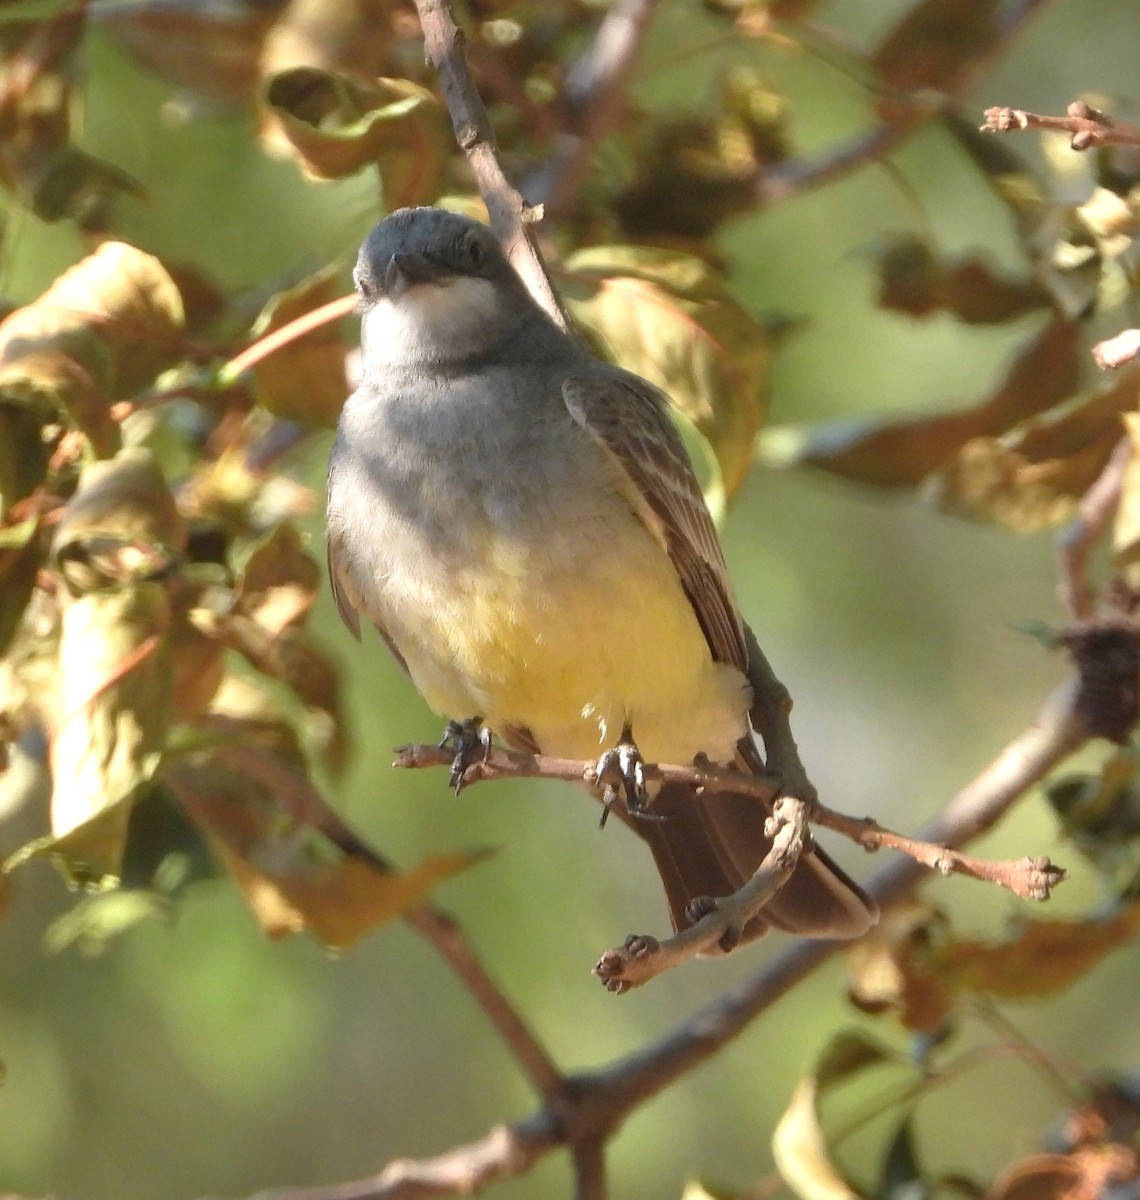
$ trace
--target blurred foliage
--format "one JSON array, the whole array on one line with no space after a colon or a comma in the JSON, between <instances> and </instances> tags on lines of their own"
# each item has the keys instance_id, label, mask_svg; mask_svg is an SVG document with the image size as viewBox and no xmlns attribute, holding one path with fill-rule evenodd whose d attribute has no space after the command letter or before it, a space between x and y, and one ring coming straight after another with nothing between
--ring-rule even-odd
<instances>
[{"instance_id":1,"label":"blurred foliage","mask_svg":"<svg viewBox=\"0 0 1140 1200\"><path fill-rule=\"evenodd\" d=\"M294 1079L292 1057L323 1065L321 989L290 986L329 968L309 950L193 935L207 881L222 875L271 937L305 930L336 951L423 902L445 878L514 950L499 963L554 1033L593 1061L643 1033L638 1015L584 1021L557 932L598 912L572 869L563 903L508 905L463 874L484 852L433 837L418 867L397 869L327 801L334 788L372 797L390 726L405 738L429 728L396 692L397 722L364 706L376 669L340 659L324 635L321 557L311 545L320 455L307 449L334 421L354 371L346 266L370 222L400 204L478 205L405 0L100 0L75 6L17 0L0 13L0 690L0 908L59 958L16 955L0 998L12 1011L8 1137L0 1136L0 1186L102 1197L241 1190L279 1169L327 1179L378 1166L371 1116L350 1144L299 1162L294 1134L250 1158L258 1123L299 1109L293 1129L312 1130L310 1082L351 1095L328 1063ZM1073 97L1039 85L1041 60L1081 72L1081 35L1099 32L1097 69L1064 86L1105 88L1109 60L1131 80L1130 6L952 0L715 0L662 3L623 105L584 118L604 55L593 40L601 10L585 0L471 4L466 47L510 173L539 204L576 138L585 149L581 184L543 237L557 280L596 347L668 390L713 470L709 493L747 504L754 458L917 500L978 524L960 570L991 536L1034 533L1068 520L1123 438L1137 439L1137 365L1098 375L1090 344L1135 323L1140 160L1131 148L1077 155L1051 135L1031 145L976 133L976 81L985 70L1017 80L1057 112ZM1081 994L1095 968L1138 933L1137 562L1140 456L1133 455L1116 515L1104 608L1082 626L1047 631L1094 685L1089 727L1115 744L1046 789L1063 838L1088 862L1094 893L1082 910L977 937L925 903L895 916L852 953L850 995L859 1011L899 1025L894 1045L854 1029L833 1039L788 1098L769 1086L763 1099L780 1109L772 1156L787 1185L803 1198L981 1196L988 1200L1136 1194L1137 1143L1137 1087L1123 1072L1079 1071L995 1024L993 1003ZM402 958L362 991L336 1061L350 1074L385 1029L384 1086L401 1101L387 1119L426 1153L478 1133L524 1099L496 1084L459 1006L428 1033L423 989L438 985ZM767 610L824 615L811 630L813 657L855 663L856 711L877 728L914 701L875 692L875 675L903 662L889 587L876 618L838 637L852 573L902 587L906 564L876 559L875 537L840 527L831 543L835 587L799 587L757 546L754 588ZM936 1097L997 1053L1022 1057L1058 1096L1037 1127L962 1172L934 1153L956 1133ZM225 1097L211 1136L235 1140L207 1157L196 1143L163 1144L163 1174L129 1176L136 1146L106 1156L85 1088L122 1070L148 1072L136 1093L178 1123L180 1096ZM942 653L931 689L977 713L979 739L1001 680L954 679L956 647L938 650L941 597L927 585L914 639ZM167 1087L127 1033L100 1043L88 986L126 1027L150 1005L185 1073ZM413 1043L428 1036L448 1063L470 1058L469 1097L449 1116L424 1089ZM790 395L826 378L839 420L765 427L774 377ZM660 1124L632 1177L645 1195L680 1194L675 1167ZM88 1057L65 1067L36 1005L75 1025ZM519 887L554 897L548 830L545 848L513 868ZM1047 50L1021 51L1010 38L1035 6L1055 11ZM717 1162L740 1186L690 1182L686 1196L743 1196L757 1158ZM729 1136L706 1096L684 1114L716 1146ZM30 910L44 858L74 889ZM881 756L864 728L861 762L921 759L901 737ZM851 184L851 171L876 163L888 182L873 202ZM848 390L861 362L870 392L920 398L912 412ZM869 1128L860 1170L838 1165L835 1146ZM908 349L938 338L951 348L941 373ZM750 1149L760 1127L752 1094L735 1118ZM901 1082L871 1105L863 1078L892 1072ZM829 1134L822 1113L854 1091L863 1096ZM972 339L992 338L988 379L971 369ZM1043 1151L1009 1163L1063 1109ZM994 1033L992 1048L969 1044L979 1022ZM1096 102L1129 116L1136 96ZM795 289L823 261L811 300ZM858 297L842 280L847 268L865 273ZM990 199L984 219L957 194ZM828 296L847 306L827 329Z\"/></svg>"}]
</instances>

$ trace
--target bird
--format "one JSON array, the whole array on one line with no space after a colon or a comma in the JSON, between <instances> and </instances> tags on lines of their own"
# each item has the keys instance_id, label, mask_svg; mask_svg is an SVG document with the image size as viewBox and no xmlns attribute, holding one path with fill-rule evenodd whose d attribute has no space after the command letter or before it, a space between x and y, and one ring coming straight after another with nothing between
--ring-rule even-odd
<instances>
[{"instance_id":1,"label":"bird","mask_svg":"<svg viewBox=\"0 0 1140 1200\"><path fill-rule=\"evenodd\" d=\"M764 766L750 722L749 637L731 586L719 538L686 451L670 419L668 397L644 379L596 357L534 301L490 228L460 213L417 206L390 213L366 236L353 273L361 322L360 378L340 414L327 477L327 552L332 591L340 616L358 640L363 621L373 626L427 703L456 729L530 753L600 761L617 752L630 780L640 762L729 764L756 773ZM683 929L750 878L770 847L764 805L744 794L700 795L691 784L663 784L639 803L640 788L631 783L614 811L647 845L661 877L674 929ZM788 882L740 932L739 943L752 941L773 926L804 937L855 938L878 918L873 901L814 845L802 856Z\"/></svg>"}]
</instances>

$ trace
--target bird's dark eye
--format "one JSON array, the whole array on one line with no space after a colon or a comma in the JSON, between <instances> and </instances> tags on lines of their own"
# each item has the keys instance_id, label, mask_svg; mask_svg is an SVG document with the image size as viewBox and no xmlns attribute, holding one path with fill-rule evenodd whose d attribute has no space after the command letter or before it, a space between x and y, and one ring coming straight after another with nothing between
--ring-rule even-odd
<instances>
[{"instance_id":1,"label":"bird's dark eye","mask_svg":"<svg viewBox=\"0 0 1140 1200\"><path fill-rule=\"evenodd\" d=\"M473 267L480 268L484 265L486 257L485 250L478 238L474 237L469 237L466 243L466 250L469 261Z\"/></svg>"}]
</instances>

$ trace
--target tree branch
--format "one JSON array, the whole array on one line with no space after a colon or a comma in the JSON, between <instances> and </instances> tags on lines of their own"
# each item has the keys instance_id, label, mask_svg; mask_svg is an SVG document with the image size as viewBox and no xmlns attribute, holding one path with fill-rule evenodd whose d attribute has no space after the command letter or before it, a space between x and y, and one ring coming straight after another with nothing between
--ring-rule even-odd
<instances>
[{"instance_id":1,"label":"tree branch","mask_svg":"<svg viewBox=\"0 0 1140 1200\"><path fill-rule=\"evenodd\" d=\"M1133 454L1132 438L1125 435L1118 443L1103 470L1081 499L1076 516L1062 531L1058 540L1060 568L1059 594L1068 616L1073 622L1086 622L1094 616L1095 592L1087 578L1087 564L1092 551L1103 535L1120 503L1126 473Z\"/></svg>"},{"instance_id":2,"label":"tree branch","mask_svg":"<svg viewBox=\"0 0 1140 1200\"><path fill-rule=\"evenodd\" d=\"M807 805L801 800L784 797L777 800L765 831L772 839L772 846L751 879L731 896L716 899L714 907L693 924L661 942L651 937L635 935L627 939L623 946L603 952L593 971L611 992L619 994L648 982L658 975L715 947L727 950L737 943L747 922L761 911L788 880L808 843Z\"/></svg>"},{"instance_id":3,"label":"tree branch","mask_svg":"<svg viewBox=\"0 0 1140 1200\"><path fill-rule=\"evenodd\" d=\"M427 1200L432 1197L470 1194L493 1182L523 1174L542 1156L558 1147L605 1143L637 1107L715 1054L799 982L843 949L845 943L799 940L735 988L706 1005L664 1037L599 1069L570 1075L565 1079L566 1114L560 1117L549 1105L509 1127L496 1127L481 1140L426 1160L394 1162L378 1175L341 1185L262 1192L252 1200ZM1077 712L1080 685L1075 679L1050 695L1031 723L921 831L924 839L956 849L991 829L1019 798L1087 739ZM874 877L866 889L884 909L903 901L923 878L923 868L912 859L900 858Z\"/></svg>"},{"instance_id":4,"label":"tree branch","mask_svg":"<svg viewBox=\"0 0 1140 1200\"><path fill-rule=\"evenodd\" d=\"M464 35L456 24L447 0L415 0L422 28L428 63L438 72L458 144L466 156L489 214L490 224L516 270L534 297L563 329L571 329L570 322L545 269L528 225L536 215L508 180L499 159L494 133L486 109L471 77L463 51Z\"/></svg>"},{"instance_id":5,"label":"tree branch","mask_svg":"<svg viewBox=\"0 0 1140 1200\"><path fill-rule=\"evenodd\" d=\"M1068 104L1065 117L1044 115L1007 107L990 107L983 112L984 122L980 127L983 132L1003 133L1033 128L1070 133L1070 145L1073 150L1080 151L1111 145L1140 146L1140 126L1115 121L1106 114L1093 108L1081 99Z\"/></svg>"}]
</instances>

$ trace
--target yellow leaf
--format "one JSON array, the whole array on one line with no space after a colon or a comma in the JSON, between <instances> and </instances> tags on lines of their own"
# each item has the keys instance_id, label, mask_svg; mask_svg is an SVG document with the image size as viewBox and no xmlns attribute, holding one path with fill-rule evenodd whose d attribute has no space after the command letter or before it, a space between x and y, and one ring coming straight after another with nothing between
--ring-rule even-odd
<instances>
[{"instance_id":1,"label":"yellow leaf","mask_svg":"<svg viewBox=\"0 0 1140 1200\"><path fill-rule=\"evenodd\" d=\"M598 336L613 362L646 378L667 393L683 415L694 424L713 449L728 497L734 495L751 466L755 440L766 411L770 350L767 332L734 298L722 277L696 256L645 247L609 246L592 248L573 254L564 266L572 287L568 300L573 315Z\"/></svg>"},{"instance_id":2,"label":"yellow leaf","mask_svg":"<svg viewBox=\"0 0 1140 1200\"><path fill-rule=\"evenodd\" d=\"M170 619L167 595L162 584L150 583L119 590L95 591L67 602L63 608L58 661L58 705L51 734L50 761L53 784L51 807L52 853L63 858L72 873L87 880L118 876L132 798L156 769L164 746L169 704L169 668L165 639Z\"/></svg>"}]
</instances>

